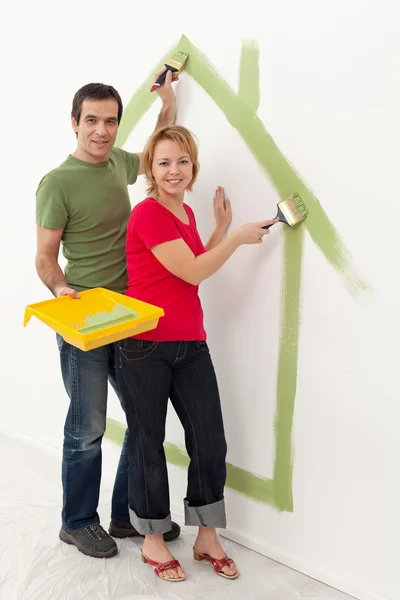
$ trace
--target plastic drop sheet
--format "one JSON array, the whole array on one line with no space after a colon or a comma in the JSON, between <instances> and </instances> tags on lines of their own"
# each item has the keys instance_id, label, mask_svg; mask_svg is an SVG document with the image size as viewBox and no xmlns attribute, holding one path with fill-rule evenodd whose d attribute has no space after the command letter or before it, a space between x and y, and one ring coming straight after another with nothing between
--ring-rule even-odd
<instances>
[{"instance_id":1,"label":"plastic drop sheet","mask_svg":"<svg viewBox=\"0 0 400 600\"><path fill-rule=\"evenodd\" d=\"M60 460L57 454L14 432L0 430L0 528L1 533L0 556L0 600L144 600L157 598L168 600L311 600L350 600L348 596L228 540L223 540L224 547L238 565L241 575L236 581L228 581L216 575L209 564L194 562L191 551L196 533L195 528L183 527L181 537L170 544L173 555L182 563L188 574L187 581L179 583L164 582L157 578L152 569L140 561L140 539L118 540L119 556L107 559L95 559L82 555L72 546L67 545L59 540L61 490L60 475ZM107 477L112 465L107 465L108 448L103 454L103 478L99 510L104 528L108 527L112 477Z\"/></svg>"}]
</instances>

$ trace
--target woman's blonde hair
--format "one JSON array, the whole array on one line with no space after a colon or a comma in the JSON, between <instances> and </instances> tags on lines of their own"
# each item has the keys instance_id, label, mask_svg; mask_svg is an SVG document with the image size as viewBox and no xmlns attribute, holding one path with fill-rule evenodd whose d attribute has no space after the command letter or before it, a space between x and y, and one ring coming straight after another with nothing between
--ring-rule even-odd
<instances>
[{"instance_id":1,"label":"woman's blonde hair","mask_svg":"<svg viewBox=\"0 0 400 600\"><path fill-rule=\"evenodd\" d=\"M169 140L177 143L190 158L193 166L192 178L186 190L190 192L193 188L195 182L200 168L198 160L198 148L192 133L185 127L177 125L162 127L154 132L148 141L143 154L143 162L146 178L148 183L147 192L151 196L157 194L157 185L152 172L152 168L155 150L158 143L163 140Z\"/></svg>"}]
</instances>

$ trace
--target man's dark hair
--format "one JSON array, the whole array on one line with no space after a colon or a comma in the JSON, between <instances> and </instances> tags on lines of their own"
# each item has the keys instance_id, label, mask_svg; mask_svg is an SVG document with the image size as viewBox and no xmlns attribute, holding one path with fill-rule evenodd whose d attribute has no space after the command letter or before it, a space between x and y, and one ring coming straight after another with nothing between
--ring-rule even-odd
<instances>
[{"instance_id":1,"label":"man's dark hair","mask_svg":"<svg viewBox=\"0 0 400 600\"><path fill-rule=\"evenodd\" d=\"M89 83L78 90L73 99L71 116L75 118L77 124L79 124L82 108L83 100L104 100L112 98L116 100L118 105L118 124L120 123L123 111L123 106L121 98L118 92L111 86L98 83Z\"/></svg>"}]
</instances>

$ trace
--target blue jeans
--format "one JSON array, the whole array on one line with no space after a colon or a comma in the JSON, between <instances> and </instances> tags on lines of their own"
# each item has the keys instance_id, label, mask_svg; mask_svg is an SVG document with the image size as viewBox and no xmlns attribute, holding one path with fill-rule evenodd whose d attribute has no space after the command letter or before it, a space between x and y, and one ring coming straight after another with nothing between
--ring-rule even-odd
<instances>
[{"instance_id":1,"label":"blue jeans","mask_svg":"<svg viewBox=\"0 0 400 600\"><path fill-rule=\"evenodd\" d=\"M226 477L226 445L218 387L207 343L203 341L158 342L129 338L118 343L117 377L122 394L129 429L128 440L129 464L129 512L132 524L140 534L162 534L171 529L167 466L163 447L168 400L170 399L184 428L186 448L190 458L186 498L184 502L186 525L226 527L224 499L224 488Z\"/></svg>"},{"instance_id":2,"label":"blue jeans","mask_svg":"<svg viewBox=\"0 0 400 600\"><path fill-rule=\"evenodd\" d=\"M97 510L99 498L102 460L101 442L106 428L106 421L108 382L112 385L121 402L121 396L116 378L115 365L115 355L116 345L112 344L86 352L80 350L64 341L62 337L57 335L62 374L65 388L70 399L70 404L64 428L64 436L62 470L63 500L62 519L63 526L70 530L76 529L100 522ZM127 446L128 432L126 432L115 481L112 500L112 520L129 523L128 494L128 459Z\"/></svg>"}]
</instances>

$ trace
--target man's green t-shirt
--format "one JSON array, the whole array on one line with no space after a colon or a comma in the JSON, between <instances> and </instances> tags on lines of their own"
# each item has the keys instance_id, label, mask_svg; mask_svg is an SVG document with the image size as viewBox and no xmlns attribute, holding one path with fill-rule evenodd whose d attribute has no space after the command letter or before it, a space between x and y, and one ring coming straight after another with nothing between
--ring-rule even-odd
<instances>
[{"instance_id":1,"label":"man's green t-shirt","mask_svg":"<svg viewBox=\"0 0 400 600\"><path fill-rule=\"evenodd\" d=\"M131 210L127 186L136 182L140 161L138 155L116 148L111 151L109 161L104 163L90 163L84 162L70 155L60 166L44 176L39 185L36 195L36 221L38 225L53 229L64 229L62 239L63 254L67 260L65 274L68 286L80 291L96 287L103 287L123 294L127 283L125 247L126 229Z\"/></svg>"}]
</instances>

